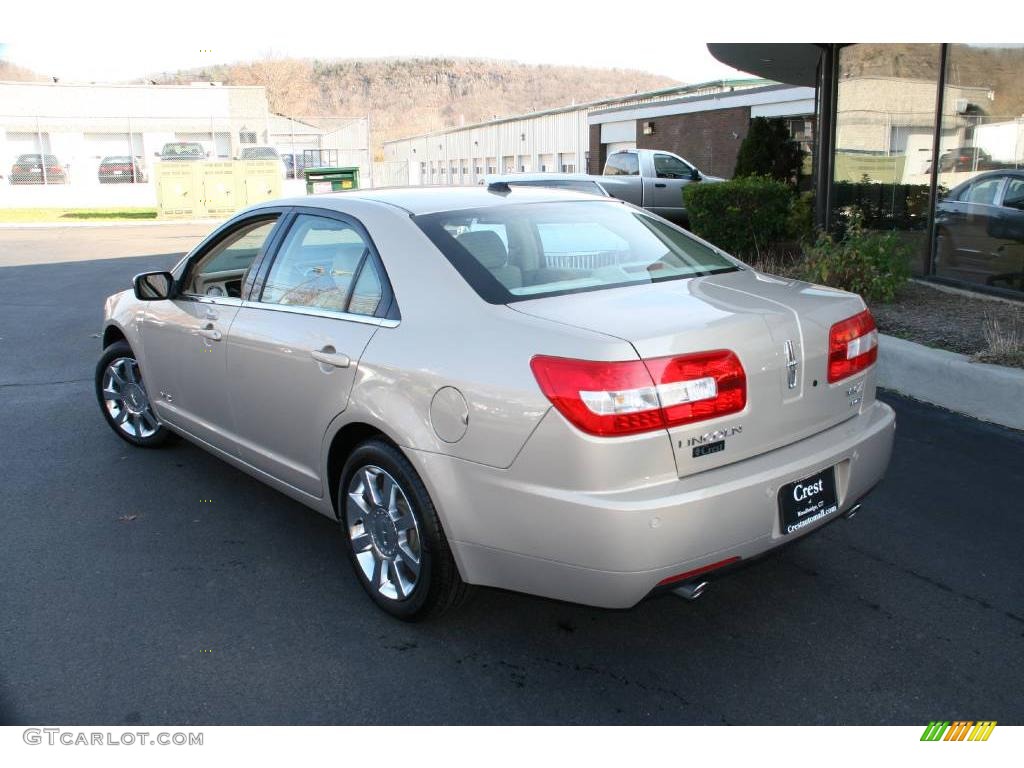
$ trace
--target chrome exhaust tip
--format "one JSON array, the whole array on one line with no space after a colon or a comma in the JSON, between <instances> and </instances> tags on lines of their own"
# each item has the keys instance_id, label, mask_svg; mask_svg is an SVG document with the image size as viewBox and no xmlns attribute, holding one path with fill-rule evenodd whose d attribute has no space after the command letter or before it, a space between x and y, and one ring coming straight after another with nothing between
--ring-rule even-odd
<instances>
[{"instance_id":1,"label":"chrome exhaust tip","mask_svg":"<svg viewBox=\"0 0 1024 768\"><path fill-rule=\"evenodd\" d=\"M861 504L858 503L853 506L845 513L844 512L844 517L849 520L853 518L861 508Z\"/></svg>"},{"instance_id":2,"label":"chrome exhaust tip","mask_svg":"<svg viewBox=\"0 0 1024 768\"><path fill-rule=\"evenodd\" d=\"M684 584L671 590L673 594L689 601L695 600L702 596L708 586L708 582L702 581L696 581Z\"/></svg>"}]
</instances>

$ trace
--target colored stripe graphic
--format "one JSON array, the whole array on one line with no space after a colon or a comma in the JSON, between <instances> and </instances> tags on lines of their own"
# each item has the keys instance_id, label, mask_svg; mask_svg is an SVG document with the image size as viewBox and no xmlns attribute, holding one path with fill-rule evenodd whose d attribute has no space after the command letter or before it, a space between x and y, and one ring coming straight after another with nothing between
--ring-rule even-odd
<instances>
[{"instance_id":1,"label":"colored stripe graphic","mask_svg":"<svg viewBox=\"0 0 1024 768\"><path fill-rule=\"evenodd\" d=\"M997 724L997 721L952 721L930 721L926 727L920 739L922 741L987 741Z\"/></svg>"},{"instance_id":2,"label":"colored stripe graphic","mask_svg":"<svg viewBox=\"0 0 1024 768\"><path fill-rule=\"evenodd\" d=\"M944 741L961 741L965 739L971 726L973 725L973 721L954 721L945 736Z\"/></svg>"},{"instance_id":3,"label":"colored stripe graphic","mask_svg":"<svg viewBox=\"0 0 1024 768\"><path fill-rule=\"evenodd\" d=\"M994 721L979 721L975 726L968 738L968 740L975 741L987 741L997 723Z\"/></svg>"},{"instance_id":4,"label":"colored stripe graphic","mask_svg":"<svg viewBox=\"0 0 1024 768\"><path fill-rule=\"evenodd\" d=\"M949 721L930 721L921 737L920 741L937 741L941 740L943 735L950 724Z\"/></svg>"}]
</instances>

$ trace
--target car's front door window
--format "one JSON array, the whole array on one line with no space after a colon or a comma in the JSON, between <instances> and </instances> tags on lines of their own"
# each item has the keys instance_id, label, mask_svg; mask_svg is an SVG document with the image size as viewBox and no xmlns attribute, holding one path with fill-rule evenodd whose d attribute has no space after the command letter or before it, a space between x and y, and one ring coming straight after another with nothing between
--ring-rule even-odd
<instances>
[{"instance_id":1,"label":"car's front door window","mask_svg":"<svg viewBox=\"0 0 1024 768\"><path fill-rule=\"evenodd\" d=\"M265 246L277 220L275 216L271 218L262 218L243 225L229 233L191 266L183 282L182 293L193 296L230 297L240 298L247 272Z\"/></svg>"},{"instance_id":2,"label":"car's front door window","mask_svg":"<svg viewBox=\"0 0 1024 768\"><path fill-rule=\"evenodd\" d=\"M654 166L657 178L674 179L689 179L692 174L692 169L676 157L665 154L656 154L654 157Z\"/></svg>"}]
</instances>

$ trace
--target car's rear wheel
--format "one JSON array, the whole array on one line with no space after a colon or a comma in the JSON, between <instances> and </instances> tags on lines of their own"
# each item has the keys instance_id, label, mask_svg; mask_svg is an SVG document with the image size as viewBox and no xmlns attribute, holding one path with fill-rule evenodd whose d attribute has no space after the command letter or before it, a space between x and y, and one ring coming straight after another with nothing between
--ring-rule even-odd
<instances>
[{"instance_id":1,"label":"car's rear wheel","mask_svg":"<svg viewBox=\"0 0 1024 768\"><path fill-rule=\"evenodd\" d=\"M139 365L131 348L126 341L119 341L106 348L97 365L95 373L95 390L103 414L107 422L117 435L131 444L142 447L156 447L167 439L169 432L160 422L152 408Z\"/></svg>"},{"instance_id":2,"label":"car's rear wheel","mask_svg":"<svg viewBox=\"0 0 1024 768\"><path fill-rule=\"evenodd\" d=\"M461 579L433 504L421 479L401 452L383 439L371 439L359 445L351 454L342 470L338 491L338 514L354 571L366 591L377 605L391 615L404 620L413 621L439 614L463 602L470 588Z\"/></svg>"}]
</instances>

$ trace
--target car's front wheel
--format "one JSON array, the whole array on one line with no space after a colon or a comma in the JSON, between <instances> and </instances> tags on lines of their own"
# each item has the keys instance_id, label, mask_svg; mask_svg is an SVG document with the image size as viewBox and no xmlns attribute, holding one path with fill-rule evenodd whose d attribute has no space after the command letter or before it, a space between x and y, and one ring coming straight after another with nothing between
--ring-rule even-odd
<instances>
[{"instance_id":1,"label":"car's front wheel","mask_svg":"<svg viewBox=\"0 0 1024 768\"><path fill-rule=\"evenodd\" d=\"M129 344L123 340L107 347L96 366L95 377L95 391L103 414L107 422L117 435L131 444L142 447L154 447L161 444L167 439L169 432L160 422L154 413L138 362Z\"/></svg>"},{"instance_id":2,"label":"car's front wheel","mask_svg":"<svg viewBox=\"0 0 1024 768\"><path fill-rule=\"evenodd\" d=\"M383 439L372 439L361 444L352 452L342 471L338 491L338 514L354 570L363 587L378 606L396 618L413 621L436 615L463 602L469 589L460 577L435 509L422 481L410 463L398 449Z\"/></svg>"}]
</instances>

